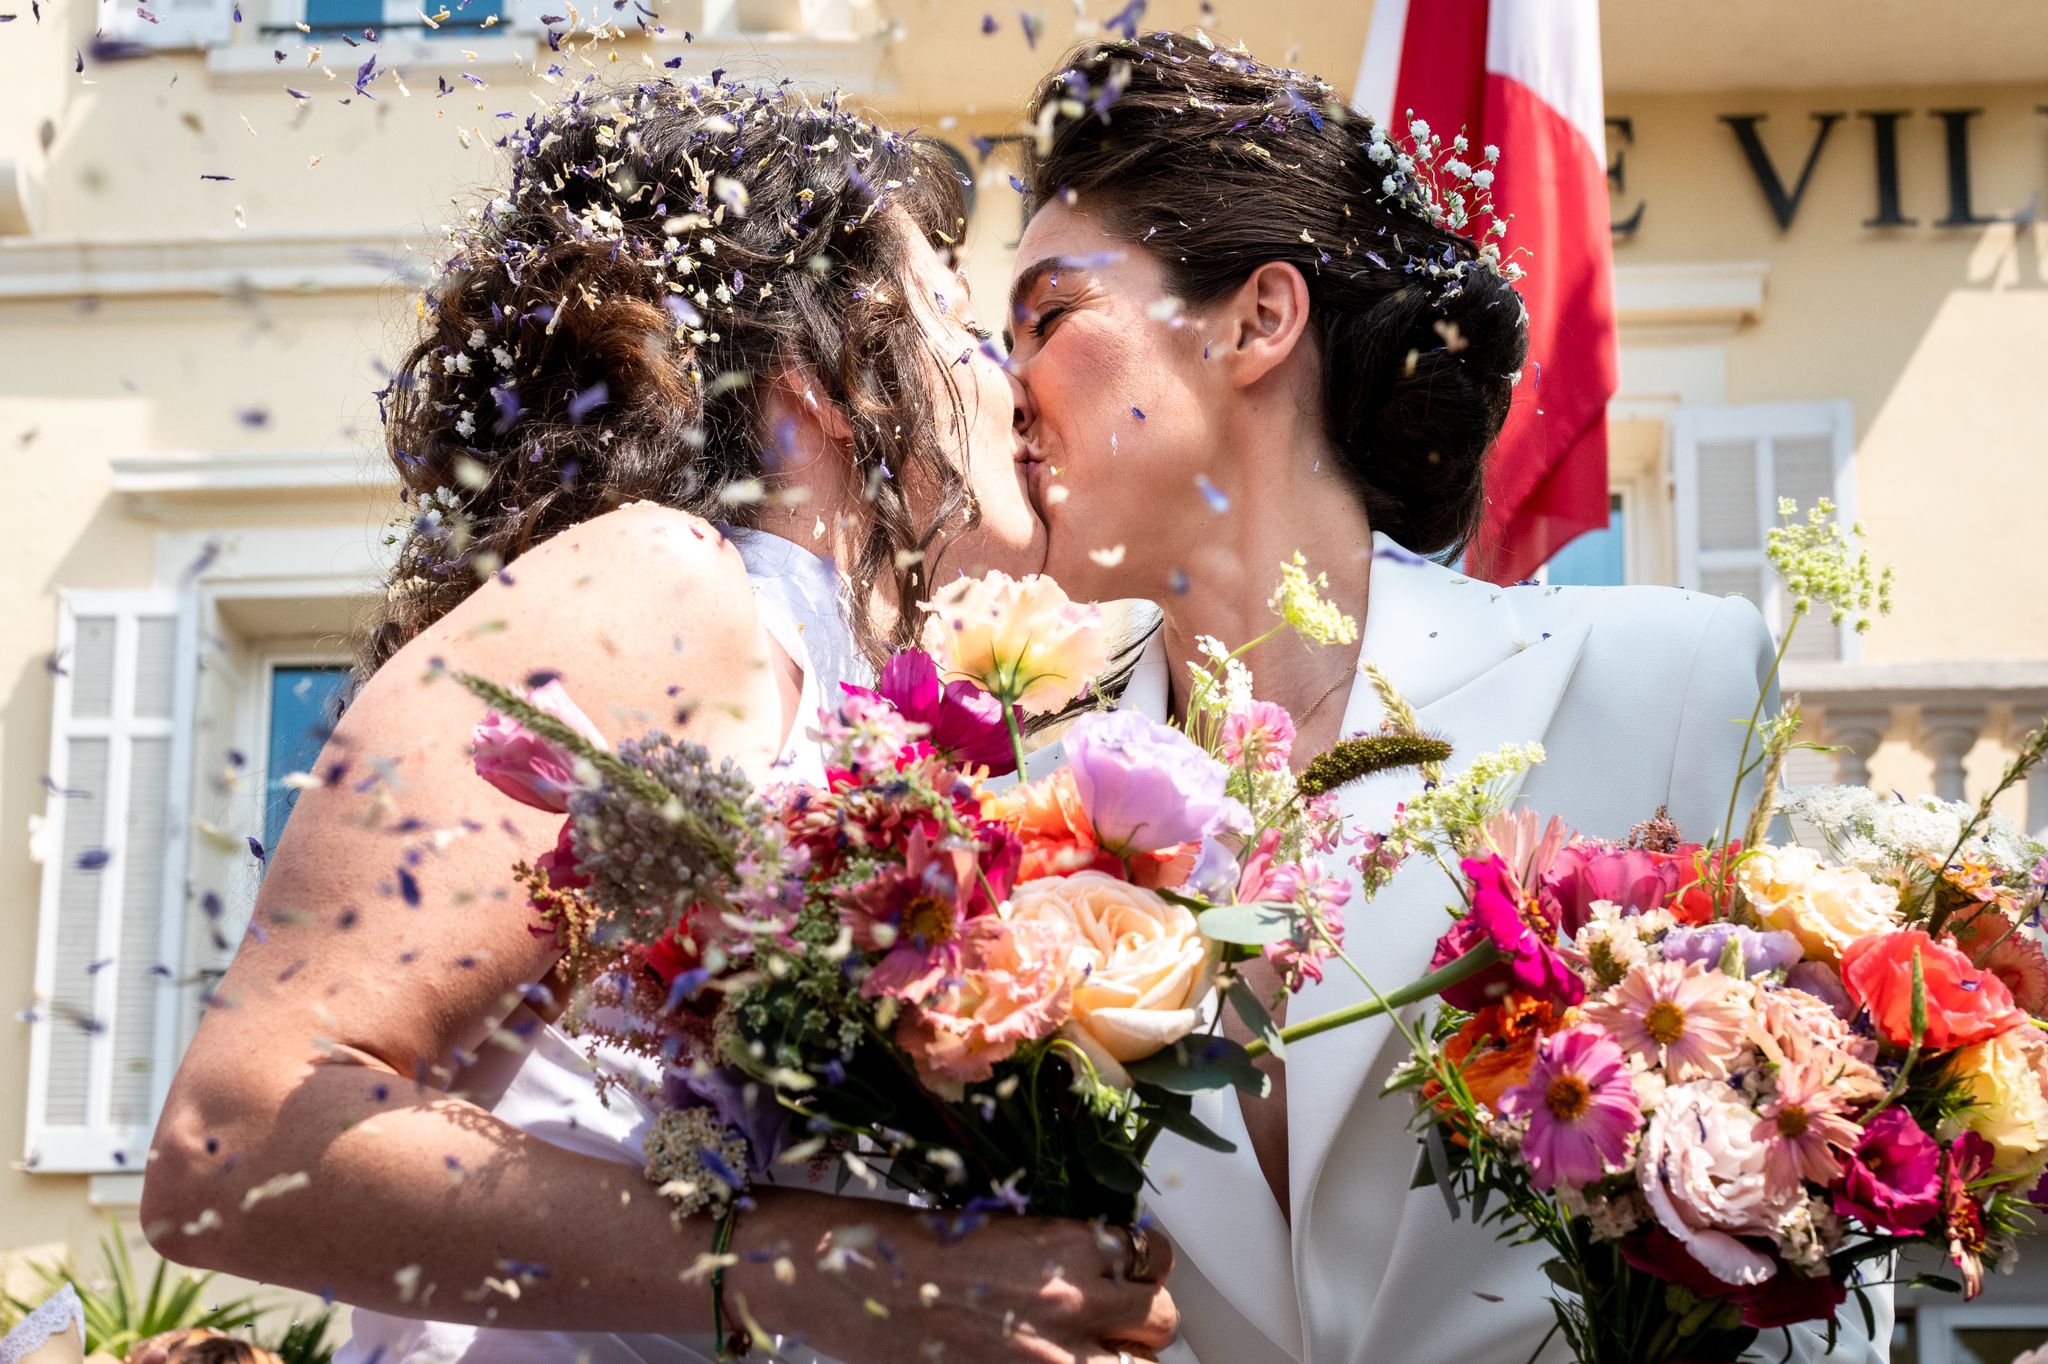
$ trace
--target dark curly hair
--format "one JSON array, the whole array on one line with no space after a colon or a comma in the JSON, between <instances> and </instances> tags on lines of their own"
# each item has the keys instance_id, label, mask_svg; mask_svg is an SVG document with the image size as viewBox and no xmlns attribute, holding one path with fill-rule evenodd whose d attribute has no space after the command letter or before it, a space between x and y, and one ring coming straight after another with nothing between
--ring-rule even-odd
<instances>
[{"instance_id":1,"label":"dark curly hair","mask_svg":"<svg viewBox=\"0 0 2048 1364\"><path fill-rule=\"evenodd\" d=\"M1321 357L1326 430L1375 527L1417 553L1454 555L1472 538L1483 516L1486 454L1502 427L1527 350L1526 314L1519 295L1471 239L1418 213L1412 193L1388 193L1387 142L1320 77L1265 65L1196 36L1154 33L1082 45L1038 88L1028 115L1042 135L1025 153L1024 185L1032 207L1066 195L1114 235L1157 256L1180 297L1194 305L1217 300L1268 260L1293 263L1306 279Z\"/></svg>"},{"instance_id":2,"label":"dark curly hair","mask_svg":"<svg viewBox=\"0 0 2048 1364\"><path fill-rule=\"evenodd\" d=\"M631 500L647 500L743 526L775 473L777 437L764 418L769 379L793 369L845 414L868 519L848 574L859 584L893 579L900 601L914 601L925 557L949 521L972 527L980 515L944 438L965 423L949 360L933 349L907 286L916 236L948 252L964 230L963 189L944 150L789 90L718 82L583 86L509 136L510 185L454 232L453 253L421 304L427 325L379 396L390 457L412 511L385 599L358 641L358 676L366 676L523 551L557 532ZM855 638L878 660L890 647L871 623L866 593L853 592L849 607ZM907 643L915 614L907 611L896 632Z\"/></svg>"}]
</instances>

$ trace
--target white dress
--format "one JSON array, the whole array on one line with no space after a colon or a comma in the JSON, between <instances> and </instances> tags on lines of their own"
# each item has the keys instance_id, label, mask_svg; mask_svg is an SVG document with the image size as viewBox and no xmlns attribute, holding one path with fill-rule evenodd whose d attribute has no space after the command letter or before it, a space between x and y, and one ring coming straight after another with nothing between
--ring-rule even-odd
<instances>
[{"instance_id":1,"label":"white dress","mask_svg":"<svg viewBox=\"0 0 2048 1364\"><path fill-rule=\"evenodd\" d=\"M524 1054L492 1046L450 1086L498 1118L554 1146L638 1168L643 1164L642 1139L653 1113L635 1097L659 1079L652 1059L575 1040L520 1006L505 1027L535 1038ZM819 706L840 695L839 682L870 683L873 672L855 647L841 608L838 577L829 562L782 538L761 532L730 530L745 564L765 632L803 671L802 691L794 725L770 778L824 783L823 754L806 733ZM710 1364L716 1358L710 1334L688 1336L503 1330L390 1316L358 1308L353 1312L353 1337L335 1357L339 1364ZM607 1101L599 1101L592 1066L622 1077ZM791 1346L781 1356L793 1364L830 1364L811 1351Z\"/></svg>"}]
</instances>

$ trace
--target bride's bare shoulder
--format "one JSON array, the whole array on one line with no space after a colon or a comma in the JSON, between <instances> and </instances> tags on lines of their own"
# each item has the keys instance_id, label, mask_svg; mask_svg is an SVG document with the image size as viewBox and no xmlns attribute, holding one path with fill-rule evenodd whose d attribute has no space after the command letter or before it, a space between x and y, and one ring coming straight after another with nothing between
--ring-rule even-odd
<instances>
[{"instance_id":1,"label":"bride's bare shoulder","mask_svg":"<svg viewBox=\"0 0 2048 1364\"><path fill-rule=\"evenodd\" d=\"M651 720L673 726L675 713L706 698L770 702L758 618L744 563L733 544L708 522L672 509L644 503L621 507L552 535L483 580L472 594L407 646L384 670L407 678L455 670L514 680L540 674L557 675L603 730L633 730Z\"/></svg>"}]
</instances>

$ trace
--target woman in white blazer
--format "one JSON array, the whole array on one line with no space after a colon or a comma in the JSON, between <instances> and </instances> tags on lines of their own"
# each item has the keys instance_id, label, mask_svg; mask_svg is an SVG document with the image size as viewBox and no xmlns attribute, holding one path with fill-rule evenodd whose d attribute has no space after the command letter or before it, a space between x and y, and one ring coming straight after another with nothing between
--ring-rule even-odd
<instances>
[{"instance_id":1,"label":"woman in white blazer","mask_svg":"<svg viewBox=\"0 0 2048 1364\"><path fill-rule=\"evenodd\" d=\"M1251 656L1260 694L1296 716L1303 756L1382 721L1381 706L1359 669L1376 663L1463 761L1510 741L1541 741L1552 755L1521 784L1521 801L1590 835L1616 837L1664 805L1687 838L1707 838L1724 823L1747 719L1770 670L1771 640L1751 604L1669 589L1497 588L1441 565L1467 542L1483 508L1485 457L1512 401L1541 403L1525 365L1525 316L1513 287L1388 178L1401 167L1321 81L1165 34L1083 50L1046 84L1032 114L1043 134L1027 162L1025 190L1034 210L1014 272L1010 337L1035 494L1051 528L1050 570L1076 595L1153 598L1164 618L1130 682L1124 703L1168 712L1205 635L1241 644L1272 624L1267 601L1281 561L1300 551L1362 628L1358 649L1309 649L1285 637ZM1410 1190L1416 1157L1407 1099L1377 1097L1405 1047L1389 1021L1375 1020L1293 1044L1266 1100L1207 1093L1196 1111L1238 1148L1223 1155L1169 1137L1156 1149L1152 1209L1183 1252L1172 1286L1184 1332L1168 1359L1240 1364L1525 1364L1552 1325L1540 1248L1511 1248L1448 1212L1435 1189ZM1422 974L1452 891L1436 866L1416 864L1347 913L1350 954L1384 987ZM1848 1307L1831 1359L1856 1364L1887 1357L1889 1290L1875 1288L1876 1343ZM1405 783L1395 775L1344 790L1346 821L1384 828ZM1364 997L1358 981L1335 970L1290 1002L1303 1019ZM1823 1335L1795 1327L1793 1359L1820 1358ZM1779 1359L1786 1342L1772 1332L1755 1357Z\"/></svg>"}]
</instances>

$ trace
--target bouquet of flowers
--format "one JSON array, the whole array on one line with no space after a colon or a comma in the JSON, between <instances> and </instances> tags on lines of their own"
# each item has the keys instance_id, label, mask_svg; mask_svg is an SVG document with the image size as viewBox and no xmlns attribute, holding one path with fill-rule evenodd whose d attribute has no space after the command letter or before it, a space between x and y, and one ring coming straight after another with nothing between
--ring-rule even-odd
<instances>
[{"instance_id":1,"label":"bouquet of flowers","mask_svg":"<svg viewBox=\"0 0 2048 1364\"><path fill-rule=\"evenodd\" d=\"M1403 811L1388 838L1396 856L1421 850L1455 866L1458 920L1437 944L1443 1006L1406 1031L1414 1054L1388 1088L1412 1093L1425 1152L1421 1179L1439 1184L1452 1208L1550 1250L1556 1327L1582 1364L1735 1359L1767 1329L1827 1322L1907 1246L1927 1244L1954 1261L1961 1282L1929 1275L1914 1282L1976 1294L1986 1261L2009 1263L2048 1162L2048 974L2040 933L2048 852L1992 813L1992 802L2048 753L2048 729L2031 736L1994 790L1975 808L1832 787L1773 801L1799 719L1796 701L1765 722L1760 697L1739 780L1763 773L1765 794L1740 838L1688 845L1659 811L1621 843L1583 838L1528 811L1503 811L1481 779L1456 795L1437 788ZM1794 625L1817 600L1864 626L1889 586L1822 507L1775 533L1771 556L1795 598ZM1780 808L1817 831L1816 848L1770 839ZM1497 959L1472 975L1461 970L1490 950Z\"/></svg>"},{"instance_id":2,"label":"bouquet of flowers","mask_svg":"<svg viewBox=\"0 0 2048 1364\"><path fill-rule=\"evenodd\" d=\"M1231 1085L1262 1093L1267 1082L1244 1048L1216 1031L1226 1006L1262 1037L1277 1031L1237 968L1264 953L1292 986L1317 976L1340 936L1348 883L1324 869L1342 841L1331 788L1368 772L1447 757L1448 745L1408 735L1350 741L1292 774L1293 722L1283 709L1254 701L1244 654L1284 631L1323 644L1357 639L1298 557L1283 567L1273 630L1234 652L1208 641L1183 728L1120 710L1089 710L1066 728L1061 766L998 791L997 778L1024 767L1023 720L1068 708L1109 661L1101 616L1042 577L961 579L934 594L921 648L896 655L872 689L850 687L816 718L828 779L757 786L733 764L659 732L610 749L554 681L523 692L464 677L493 710L476 732L477 771L511 796L567 816L555 849L518 874L583 984L571 1019L587 1035L659 1060L645 1172L682 1213L725 1210L779 1166L889 1184L966 1223L1002 1208L1131 1223L1149 1146L1164 1129L1222 1146L1190 1113L1194 1092Z\"/></svg>"}]
</instances>

